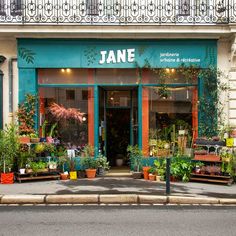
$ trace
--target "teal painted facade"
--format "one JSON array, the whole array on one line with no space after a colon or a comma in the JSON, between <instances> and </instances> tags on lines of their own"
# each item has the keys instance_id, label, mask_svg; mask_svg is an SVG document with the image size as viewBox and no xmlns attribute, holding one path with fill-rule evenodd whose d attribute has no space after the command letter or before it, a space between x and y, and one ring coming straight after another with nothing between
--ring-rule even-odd
<instances>
[{"instance_id":1,"label":"teal painted facade","mask_svg":"<svg viewBox=\"0 0 236 236\"><path fill-rule=\"evenodd\" d=\"M37 75L37 69L42 68L129 68L144 67L148 63L151 67L160 68L177 68L184 62L185 66L192 65L202 68L206 68L217 65L217 40L194 40L190 39L182 40L116 40L77 39L18 39L18 56L19 78L19 102L23 101L25 94L30 93L35 94L38 92ZM98 154L99 148L99 87L103 84L90 84L94 89L94 112L95 116L94 125L94 141L96 154ZM138 106L138 144L142 149L142 106ZM65 85L61 84L51 85L39 85L43 87L85 87L88 85L82 84L77 84ZM142 84L133 84L138 89L138 104L142 104ZM199 95L201 95L203 88L201 82L199 85ZM111 86L126 86L119 84ZM169 86L181 86L173 84ZM152 86L158 84L149 84ZM130 87L132 84L127 83ZM149 86L147 83L145 86Z\"/></svg>"},{"instance_id":2,"label":"teal painted facade","mask_svg":"<svg viewBox=\"0 0 236 236\"><path fill-rule=\"evenodd\" d=\"M129 68L144 67L147 61L151 67L158 68L174 68L178 67L183 63L187 65L194 64L202 68L206 68L210 65L216 64L217 42L216 40L76 40L54 39L18 39L18 58L19 68ZM125 51L125 61L118 62L117 58L118 50L127 50L130 49L134 49L133 56L129 63L128 58L128 52ZM106 52L107 57L112 50L115 53L110 54L110 63L98 63L101 59L101 52Z\"/></svg>"}]
</instances>

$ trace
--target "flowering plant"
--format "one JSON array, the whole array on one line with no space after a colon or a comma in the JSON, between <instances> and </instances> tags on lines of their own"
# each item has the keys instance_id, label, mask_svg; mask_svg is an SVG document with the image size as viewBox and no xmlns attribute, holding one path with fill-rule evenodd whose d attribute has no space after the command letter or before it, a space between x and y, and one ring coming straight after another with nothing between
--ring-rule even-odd
<instances>
[{"instance_id":1,"label":"flowering plant","mask_svg":"<svg viewBox=\"0 0 236 236\"><path fill-rule=\"evenodd\" d=\"M71 119L78 120L76 121L82 122L82 120L84 113L80 112L80 110L75 108L66 108L63 106L56 103L52 103L50 107L49 106L49 110L54 117L58 120L64 120Z\"/></svg>"},{"instance_id":2,"label":"flowering plant","mask_svg":"<svg viewBox=\"0 0 236 236\"><path fill-rule=\"evenodd\" d=\"M35 122L34 117L35 119L36 111L36 107L37 97L36 95L26 94L25 99L25 101L21 104L19 104L17 113L16 113L18 118L19 124L19 134L22 135L30 135L30 134L35 132L34 130Z\"/></svg>"}]
</instances>

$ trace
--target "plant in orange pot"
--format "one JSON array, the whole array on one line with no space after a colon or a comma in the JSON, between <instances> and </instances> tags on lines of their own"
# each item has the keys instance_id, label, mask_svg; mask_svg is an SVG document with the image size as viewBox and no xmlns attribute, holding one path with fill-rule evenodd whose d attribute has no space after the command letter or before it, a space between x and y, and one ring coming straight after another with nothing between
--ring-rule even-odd
<instances>
[{"instance_id":1,"label":"plant in orange pot","mask_svg":"<svg viewBox=\"0 0 236 236\"><path fill-rule=\"evenodd\" d=\"M13 168L15 158L18 156L19 152L19 147L20 147L17 127L13 124L8 125L5 129L0 131L0 156L1 162L0 160L1 176L1 183L4 184L12 184L14 181L14 173L10 171L12 171L12 166Z\"/></svg>"},{"instance_id":2,"label":"plant in orange pot","mask_svg":"<svg viewBox=\"0 0 236 236\"><path fill-rule=\"evenodd\" d=\"M85 170L86 172L87 178L95 178L98 165L98 163L96 159L93 158L95 157L83 157L81 160L81 164Z\"/></svg>"}]
</instances>

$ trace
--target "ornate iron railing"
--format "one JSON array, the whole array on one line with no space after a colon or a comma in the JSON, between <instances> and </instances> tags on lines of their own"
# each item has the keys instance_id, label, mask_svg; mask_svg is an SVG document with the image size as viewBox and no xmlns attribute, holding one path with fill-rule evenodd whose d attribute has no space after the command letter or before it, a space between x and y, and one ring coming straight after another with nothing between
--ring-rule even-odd
<instances>
[{"instance_id":1,"label":"ornate iron railing","mask_svg":"<svg viewBox=\"0 0 236 236\"><path fill-rule=\"evenodd\" d=\"M215 24L221 24L236 23L236 0L151 0L0 0L0 24L14 23L17 24L102 24L100 25L109 24L119 24L123 25L128 24Z\"/></svg>"}]
</instances>

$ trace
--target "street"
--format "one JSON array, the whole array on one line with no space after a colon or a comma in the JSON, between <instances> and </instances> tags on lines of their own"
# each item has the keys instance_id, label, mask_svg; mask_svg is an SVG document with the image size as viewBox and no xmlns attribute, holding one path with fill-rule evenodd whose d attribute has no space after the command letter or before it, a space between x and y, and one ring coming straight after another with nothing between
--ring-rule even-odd
<instances>
[{"instance_id":1,"label":"street","mask_svg":"<svg viewBox=\"0 0 236 236\"><path fill-rule=\"evenodd\" d=\"M27 206L0 206L0 236L11 235L35 235L120 235L166 235L177 236L184 235L188 236L203 235L221 235L234 236L236 231L236 206L142 206L33 206L35 207Z\"/></svg>"}]
</instances>

